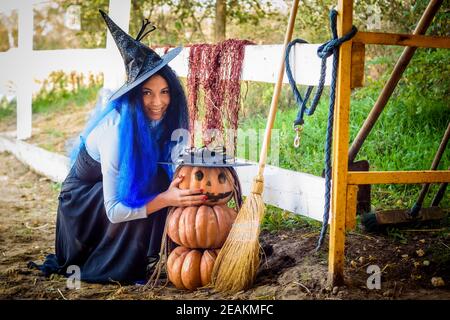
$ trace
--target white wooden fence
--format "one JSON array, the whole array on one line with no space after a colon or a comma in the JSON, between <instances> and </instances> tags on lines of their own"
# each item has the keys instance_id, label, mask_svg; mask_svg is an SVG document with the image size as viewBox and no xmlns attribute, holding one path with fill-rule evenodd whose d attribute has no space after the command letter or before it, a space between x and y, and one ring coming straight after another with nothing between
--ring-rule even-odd
<instances>
[{"instance_id":1,"label":"white wooden fence","mask_svg":"<svg viewBox=\"0 0 450 320\"><path fill-rule=\"evenodd\" d=\"M0 85L11 81L16 85L17 108L17 125L16 138L22 140L31 137L32 121L32 102L33 80L46 78L51 72L56 70L98 73L104 73L104 86L112 90L120 86L125 78L125 72L122 59L109 32L107 37L106 48L102 49L48 50L33 50L33 6L43 0L1 0L18 9L18 47L0 54ZM298 172L267 166L265 170L265 183L264 200L268 203L293 212L321 220L323 208L324 183L322 178ZM276 81L283 45L246 46L241 80L259 81L272 83ZM20 159L32 166L34 161L27 161L30 157L34 158L39 154L39 169L35 165L35 170L60 182L66 174L63 168L67 168L67 160L35 149L21 142L12 143L11 138L3 135L0 139L0 151L11 151ZM291 54L292 71L298 84L313 85L318 83L320 61L316 54L318 45L313 44L296 45ZM109 15L122 29L128 32L131 0L109 0ZM187 76L188 66L189 48L184 48L181 54L170 63L171 67L182 77ZM238 169L238 173L242 182L244 194L248 194L251 183L256 171L256 166ZM329 85L330 75L327 71L326 84ZM331 70L331 60L329 58L327 70Z\"/></svg>"}]
</instances>

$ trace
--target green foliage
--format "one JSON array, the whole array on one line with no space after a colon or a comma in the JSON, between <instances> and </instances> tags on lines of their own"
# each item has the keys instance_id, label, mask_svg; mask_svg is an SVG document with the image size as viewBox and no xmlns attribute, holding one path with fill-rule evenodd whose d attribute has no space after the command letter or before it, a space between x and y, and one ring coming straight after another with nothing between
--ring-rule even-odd
<instances>
[{"instance_id":1,"label":"green foliage","mask_svg":"<svg viewBox=\"0 0 450 320\"><path fill-rule=\"evenodd\" d=\"M17 34L18 17L17 10L13 10L8 14L0 12L0 52L6 51L12 47L17 47Z\"/></svg>"},{"instance_id":2,"label":"green foliage","mask_svg":"<svg viewBox=\"0 0 450 320\"><path fill-rule=\"evenodd\" d=\"M61 71L51 72L48 78L42 81L40 91L33 96L32 109L33 113L48 113L63 109L68 106L83 106L90 102L95 100L103 82L102 76L95 76L91 74L86 78L84 75L75 73L67 74ZM4 97L0 99L0 120L15 116L16 110L16 99L9 101ZM56 135L61 134L54 130L51 135Z\"/></svg>"},{"instance_id":3,"label":"green foliage","mask_svg":"<svg viewBox=\"0 0 450 320\"><path fill-rule=\"evenodd\" d=\"M215 0L202 1L142 0L131 0L131 8L129 33L134 36L138 34L143 18L148 18L158 28L148 37L142 41L151 46L177 45L182 44L205 42L214 42ZM106 28L98 12L98 8L108 12L108 0L98 0L88 1L56 0L51 3L41 5L35 12L35 26L34 49L87 48L104 47L106 42ZM283 38L279 28L286 23L285 15L273 10L269 1L249 0L227 0L226 23L228 30L227 38L236 38L247 39L259 42L257 37L267 43L271 41L280 42ZM71 30L64 25L64 16L68 8L74 5L80 6L81 31Z\"/></svg>"},{"instance_id":4,"label":"green foliage","mask_svg":"<svg viewBox=\"0 0 450 320\"><path fill-rule=\"evenodd\" d=\"M6 118L13 116L15 112L16 108L16 100L15 98L10 101L8 101L6 97L2 97L0 100L0 120Z\"/></svg>"},{"instance_id":5,"label":"green foliage","mask_svg":"<svg viewBox=\"0 0 450 320\"><path fill-rule=\"evenodd\" d=\"M99 8L108 12L108 0L97 0L85 1L77 0L73 1L63 0L55 0L50 3L46 3L42 5L34 11L34 42L33 46L35 50L46 50L72 48L94 48L105 47L106 43L106 27L98 12ZM80 11L80 30L74 30L70 29L66 26L64 21L66 12L70 6L78 6Z\"/></svg>"},{"instance_id":6,"label":"green foliage","mask_svg":"<svg viewBox=\"0 0 450 320\"><path fill-rule=\"evenodd\" d=\"M48 136L57 137L63 137L64 135L65 134L61 131L53 128L49 128L44 131L44 133L50 135Z\"/></svg>"},{"instance_id":7,"label":"green foliage","mask_svg":"<svg viewBox=\"0 0 450 320\"><path fill-rule=\"evenodd\" d=\"M416 52L404 73L391 99L403 104L402 108L407 108L410 115L426 113L433 117L433 109L448 108L448 98L450 91L450 55L447 49L429 49L419 48ZM397 48L389 55L385 55L370 59L367 63L368 73L368 84L370 88L357 94L356 97L363 99L381 90L383 85L388 79L397 59L400 55L402 48ZM376 69L381 73L374 77L370 75Z\"/></svg>"},{"instance_id":8,"label":"green foliage","mask_svg":"<svg viewBox=\"0 0 450 320\"><path fill-rule=\"evenodd\" d=\"M87 88L83 88L75 92L69 93L60 92L52 95L36 96L33 102L33 113L46 113L56 111L62 109L70 104L77 106L83 106L90 101L94 101L98 91L102 87L98 86Z\"/></svg>"},{"instance_id":9,"label":"green foliage","mask_svg":"<svg viewBox=\"0 0 450 320\"><path fill-rule=\"evenodd\" d=\"M35 96L33 100L33 113L39 113L52 112L61 109L70 104L77 106L83 106L90 101L95 100L97 94L102 85L103 80L101 76L89 75L87 80L84 75L75 73L67 74L61 71L57 71L51 73L48 79L45 79L42 83L41 89Z\"/></svg>"},{"instance_id":10,"label":"green foliage","mask_svg":"<svg viewBox=\"0 0 450 320\"><path fill-rule=\"evenodd\" d=\"M266 17L268 12L270 1L241 0L227 0L227 16L232 24L240 24L238 25L249 24L255 26L257 26L262 18Z\"/></svg>"},{"instance_id":11,"label":"green foliage","mask_svg":"<svg viewBox=\"0 0 450 320\"><path fill-rule=\"evenodd\" d=\"M368 159L372 170L428 170L432 162L450 118L449 90L450 86L450 54L444 50L428 49L419 49L390 100L358 154L358 159ZM297 114L297 108L292 101L290 89L284 87L279 102L279 108L274 125L273 137L279 136L279 162L274 162L273 157L270 163L287 169L321 175L324 165L324 148L328 110L328 96L326 91L313 117L306 117L301 139L301 146L297 150L292 146L295 135L292 124ZM352 94L350 120L350 142L354 139L375 102L392 69L396 55L371 60L369 67L375 66L384 68L384 73L375 78L367 80L366 87L356 90ZM266 124L268 111L274 85L260 84L252 88L251 84L246 97L243 89L243 109L239 126L244 132L251 129L259 132L258 141L258 151L252 153L258 155ZM372 185L372 205L386 209L391 207L406 208L415 204L421 185ZM438 168L447 169L450 165L450 153L445 151ZM423 206L428 206L439 186L433 184ZM249 159L250 153L247 149L238 150L238 156ZM442 207L450 207L450 198L443 198ZM238 136L238 145L248 143L243 136ZM259 159L250 158L255 161Z\"/></svg>"},{"instance_id":12,"label":"green foliage","mask_svg":"<svg viewBox=\"0 0 450 320\"><path fill-rule=\"evenodd\" d=\"M186 44L204 42L214 42L215 1L211 0L199 1L177 1L155 0L146 1L142 0L132 0L132 7L130 23L130 34L134 35L138 33L141 25L141 21L143 17L147 17L157 26L157 30L150 35L144 42L154 46L159 45L177 45L181 43ZM235 26L249 26L253 28L261 23L259 22L270 15L270 1L244 0L227 0L226 20L227 29L234 29ZM238 38L252 40L253 33L249 32L247 37L241 33ZM231 38L235 36L227 31L227 38Z\"/></svg>"},{"instance_id":13,"label":"green foliage","mask_svg":"<svg viewBox=\"0 0 450 320\"><path fill-rule=\"evenodd\" d=\"M388 227L387 229L387 233L388 237L392 239L394 241L398 242L402 244L406 244L408 243L408 239L404 233L399 229L395 227Z\"/></svg>"},{"instance_id":14,"label":"green foliage","mask_svg":"<svg viewBox=\"0 0 450 320\"><path fill-rule=\"evenodd\" d=\"M427 35L444 36L448 36L450 33L450 26L449 22L450 18L450 0L444 0L434 18L432 23L427 31ZM400 12L400 18L404 12L403 19L397 19L408 28L405 30L407 31L413 30L416 26L419 18L422 14L429 3L429 0L416 0L411 2L411 10L403 10L403 12Z\"/></svg>"},{"instance_id":15,"label":"green foliage","mask_svg":"<svg viewBox=\"0 0 450 320\"><path fill-rule=\"evenodd\" d=\"M34 14L34 49L87 48L104 47L106 42L106 28L98 13L98 8L108 12L109 0L93 0L89 1L73 0L55 0L35 7ZM190 1L184 0L131 0L130 35L137 35L141 25L142 18L148 18L159 28L143 41L153 46L174 45L214 41L215 0ZM250 0L226 0L227 24L226 37L251 40L259 44L268 44L279 43L283 41L292 1L285 0L278 2L285 9L280 9L270 1ZM354 24L361 30L410 33L416 25L429 0L368 0L354 2ZM336 0L310 0L300 2L293 38L300 37L312 42L320 43L329 39L330 33L328 13L330 9L336 5ZM17 44L17 14L14 10L11 16L0 15L0 52L9 49L7 28ZM437 35L450 35L449 12L450 0L444 0L442 6L429 29L428 34ZM71 30L64 26L64 15L69 7L74 5L79 6L80 10L81 31ZM375 50L383 52L390 49L369 47L368 52L370 57Z\"/></svg>"},{"instance_id":16,"label":"green foliage","mask_svg":"<svg viewBox=\"0 0 450 320\"><path fill-rule=\"evenodd\" d=\"M450 95L450 54L447 49L419 49L416 53L405 74L400 85L404 97L410 99L405 101L405 104L415 106L411 111L421 114L428 113L431 110L423 109L429 106L418 105L415 99L417 95L421 95L429 100L431 104L449 108L447 97Z\"/></svg>"},{"instance_id":17,"label":"green foliage","mask_svg":"<svg viewBox=\"0 0 450 320\"><path fill-rule=\"evenodd\" d=\"M51 186L52 190L56 192L60 192L62 185L63 184L59 182L55 182L51 184Z\"/></svg>"}]
</instances>

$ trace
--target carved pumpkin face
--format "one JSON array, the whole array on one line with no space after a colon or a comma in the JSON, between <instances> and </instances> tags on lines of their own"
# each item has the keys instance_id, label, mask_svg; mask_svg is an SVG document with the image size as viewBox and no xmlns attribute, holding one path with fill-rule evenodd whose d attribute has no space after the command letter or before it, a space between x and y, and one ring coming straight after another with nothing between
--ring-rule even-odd
<instances>
[{"instance_id":1,"label":"carved pumpkin face","mask_svg":"<svg viewBox=\"0 0 450 320\"><path fill-rule=\"evenodd\" d=\"M180 189L203 189L203 194L209 198L205 203L207 205L226 204L230 200L233 195L233 191L234 181L230 181L231 174L226 174L226 168L207 167L184 166L180 168L179 174L185 176L179 186Z\"/></svg>"}]
</instances>

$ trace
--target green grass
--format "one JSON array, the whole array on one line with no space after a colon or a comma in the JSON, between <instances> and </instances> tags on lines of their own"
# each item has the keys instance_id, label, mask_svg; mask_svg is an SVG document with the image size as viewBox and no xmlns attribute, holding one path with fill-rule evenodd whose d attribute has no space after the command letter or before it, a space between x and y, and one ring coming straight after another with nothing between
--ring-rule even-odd
<instances>
[{"instance_id":1,"label":"green grass","mask_svg":"<svg viewBox=\"0 0 450 320\"><path fill-rule=\"evenodd\" d=\"M60 182L53 182L51 185L51 189L55 191L60 192L62 185L62 183Z\"/></svg>"},{"instance_id":2,"label":"green grass","mask_svg":"<svg viewBox=\"0 0 450 320\"><path fill-rule=\"evenodd\" d=\"M61 110L70 105L83 106L95 99L101 87L100 85L89 87L84 87L74 92L65 92L67 91L45 94L39 95L34 99L33 104L33 113L48 113L57 111Z\"/></svg>"},{"instance_id":3,"label":"green grass","mask_svg":"<svg viewBox=\"0 0 450 320\"><path fill-rule=\"evenodd\" d=\"M358 154L356 160L367 159L370 164L370 170L392 171L409 170L429 170L450 118L450 55L447 49L418 49L384 110ZM269 153L269 163L287 169L321 175L324 165L324 149L328 111L328 92L325 90L320 103L312 117L305 116L305 122L301 138L301 146L297 149L292 146L295 135L292 125L297 113L297 107L293 101L293 95L289 86L284 85L279 100L274 128L279 132L273 132L272 141L273 146L278 134L278 162L274 162ZM377 58L367 58L366 64L367 70L378 70L378 76L367 71L365 88L353 90L351 99L350 122L350 142L354 139L374 104L384 84L389 77L396 60L403 49L398 48L391 53ZM256 161L266 125L268 111L273 91L273 84L251 83L242 87L244 106L239 126L244 131L251 129L259 131L259 136L252 144L242 135L238 135L238 145L247 145L247 149L238 149L238 156ZM411 207L415 202L420 191L421 185L372 185L372 204L379 208L400 208ZM446 169L450 167L450 154L448 146L441 160L438 169ZM428 206L439 186L433 184L423 206ZM258 151L253 152L253 158L248 151L248 145L254 146L259 141ZM450 197L444 197L441 203L442 207L450 208ZM305 92L304 86L300 91Z\"/></svg>"},{"instance_id":4,"label":"green grass","mask_svg":"<svg viewBox=\"0 0 450 320\"><path fill-rule=\"evenodd\" d=\"M7 100L4 96L0 101L0 120L1 120L12 117L15 113L16 107L16 99L14 99L9 102Z\"/></svg>"},{"instance_id":5,"label":"green grass","mask_svg":"<svg viewBox=\"0 0 450 320\"><path fill-rule=\"evenodd\" d=\"M406 244L408 243L408 239L404 232L398 228L394 227L388 227L387 230L387 236L392 240L398 242L402 244Z\"/></svg>"},{"instance_id":6,"label":"green grass","mask_svg":"<svg viewBox=\"0 0 450 320\"><path fill-rule=\"evenodd\" d=\"M91 87L85 87L73 92L59 92L47 93L47 92L38 94L33 100L32 110L33 114L46 113L61 111L70 106L81 107L85 106L86 104L95 100L101 87L99 84ZM8 103L5 98L4 100L0 100L0 121L4 121L13 117L15 117L16 111L16 101L15 99ZM55 135L61 134L56 131L48 133Z\"/></svg>"},{"instance_id":7,"label":"green grass","mask_svg":"<svg viewBox=\"0 0 450 320\"><path fill-rule=\"evenodd\" d=\"M63 135L65 134L61 131L53 128L49 128L45 130L44 133L49 135L53 137L57 137L57 138L65 136Z\"/></svg>"}]
</instances>

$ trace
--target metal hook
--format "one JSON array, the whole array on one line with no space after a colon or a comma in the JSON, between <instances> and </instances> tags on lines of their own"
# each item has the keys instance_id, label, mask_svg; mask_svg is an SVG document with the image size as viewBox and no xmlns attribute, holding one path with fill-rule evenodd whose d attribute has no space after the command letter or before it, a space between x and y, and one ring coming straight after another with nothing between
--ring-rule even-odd
<instances>
[{"instance_id":1,"label":"metal hook","mask_svg":"<svg viewBox=\"0 0 450 320\"><path fill-rule=\"evenodd\" d=\"M296 133L296 135L294 139L294 147L297 148L300 146L300 133L302 132L303 128L302 126L297 126L295 127L294 128L294 129Z\"/></svg>"}]
</instances>

